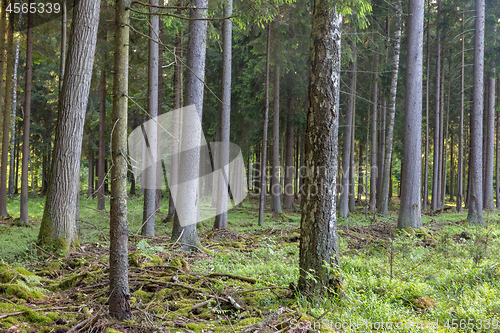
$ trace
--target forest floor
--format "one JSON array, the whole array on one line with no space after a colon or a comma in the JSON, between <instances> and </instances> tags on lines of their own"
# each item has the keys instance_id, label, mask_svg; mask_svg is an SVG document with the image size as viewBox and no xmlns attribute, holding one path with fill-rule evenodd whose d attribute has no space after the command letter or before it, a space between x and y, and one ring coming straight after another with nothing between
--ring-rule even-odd
<instances>
[{"instance_id":1,"label":"forest floor","mask_svg":"<svg viewBox=\"0 0 500 333\"><path fill-rule=\"evenodd\" d=\"M25 228L14 223L19 210L17 197L8 201L9 212L15 216L0 223L0 332L286 332L365 332L378 331L401 332L500 332L500 228L498 212L484 212L485 226L468 226L465 220L466 214L455 214L452 209L436 214L423 214L424 229L416 232L395 230L398 200L393 200L391 214L383 218L370 214L360 206L351 217L339 220L340 271L343 281L343 294L341 298L312 299L295 291L295 284L298 279L298 247L300 239L300 214L289 211L275 218L267 211L263 228L257 225L258 210L256 198L247 198L242 207L229 211L229 229L219 232L212 231L212 221L200 222L198 229L205 252L182 252L177 244L170 243L171 223L162 223L167 207L161 207L156 220L157 237L148 239L138 235L142 213L141 198L135 197L129 201L130 247L129 261L132 320L120 324L107 316L108 255L109 215L95 209L96 199L81 199L80 247L69 253L55 253L49 249L41 249L35 243L43 209L43 198L31 198L30 203L31 224Z\"/></svg>"}]
</instances>

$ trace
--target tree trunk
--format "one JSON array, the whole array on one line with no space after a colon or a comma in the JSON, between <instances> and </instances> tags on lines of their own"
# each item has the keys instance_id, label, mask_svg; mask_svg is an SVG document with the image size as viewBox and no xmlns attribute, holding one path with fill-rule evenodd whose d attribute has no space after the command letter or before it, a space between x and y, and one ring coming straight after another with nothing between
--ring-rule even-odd
<instances>
[{"instance_id":1,"label":"tree trunk","mask_svg":"<svg viewBox=\"0 0 500 333\"><path fill-rule=\"evenodd\" d=\"M1 160L0 183L0 217L4 218L9 216L7 209L7 166L9 146L10 115L13 99L12 93L13 89L12 68L13 70L13 47L14 15L11 11L9 15L9 22L7 36L7 64L6 75L5 96L5 100L3 112L3 122L2 139Z\"/></svg>"},{"instance_id":2,"label":"tree trunk","mask_svg":"<svg viewBox=\"0 0 500 333\"><path fill-rule=\"evenodd\" d=\"M87 198L91 198L93 194L94 190L94 177L95 179L94 170L94 152L92 149L92 144L90 141L89 146L89 155L88 160L89 158L88 177L88 185Z\"/></svg>"},{"instance_id":3,"label":"tree trunk","mask_svg":"<svg viewBox=\"0 0 500 333\"><path fill-rule=\"evenodd\" d=\"M207 31L207 20L196 20L207 16L207 9L190 9L190 18L194 20L189 20L189 37L186 66L192 70L186 71L185 96L185 106L195 105L197 114L199 118L197 121L201 123L203 108L203 101L204 85L203 81L205 76L205 63ZM182 229L182 235L179 240L179 242L184 250L196 250L201 247L196 228L199 206L186 215L186 220L181 223ZM199 149L191 149L188 151L183 151L179 160L179 178L179 183L183 183L187 180L195 179L199 176L200 160L200 153ZM200 195L199 185L192 189L188 186L183 186L178 189L178 197L183 200L183 204L177 205L176 210L180 207L187 207L194 202L198 202ZM188 131L183 130L181 136L181 143L189 145L193 140L193 135L201 138L201 127L199 131L194 129ZM191 5L195 8L206 8L208 5L208 0L192 0ZM183 127L188 126L188 120L182 119ZM175 215L174 222L178 219L178 214ZM196 120L188 119L192 123Z\"/></svg>"},{"instance_id":4,"label":"tree trunk","mask_svg":"<svg viewBox=\"0 0 500 333\"><path fill-rule=\"evenodd\" d=\"M382 180L380 202L378 206L378 213L385 216L388 214L389 194L389 185L391 176L393 141L397 93L397 87L399 71L400 46L401 44L402 21L401 4L401 0L397 0L395 9L396 11L396 20L393 57L392 62L392 69L390 93L390 98L389 103L387 135L386 138L385 159Z\"/></svg>"},{"instance_id":5,"label":"tree trunk","mask_svg":"<svg viewBox=\"0 0 500 333\"><path fill-rule=\"evenodd\" d=\"M496 168L495 187L496 207L499 208L500 206L500 116L497 112L496 121ZM500 98L500 93L497 93L497 98Z\"/></svg>"},{"instance_id":6,"label":"tree trunk","mask_svg":"<svg viewBox=\"0 0 500 333\"><path fill-rule=\"evenodd\" d=\"M376 189L378 172L377 159L377 125L378 103L378 55L375 54L374 78L373 85L373 101L372 118L371 127L372 139L370 151L370 200L369 204L370 210L374 211L376 208Z\"/></svg>"},{"instance_id":7,"label":"tree trunk","mask_svg":"<svg viewBox=\"0 0 500 333\"><path fill-rule=\"evenodd\" d=\"M447 109L446 122L446 131L443 148L444 146L444 159L442 163L443 167L443 177L442 196L441 207L444 208L445 202L446 191L447 175L447 164L448 156L449 134L449 120L450 108L451 86L451 79L449 80L448 89ZM451 65L451 60L449 63L449 68ZM449 73L451 73L451 70L449 70Z\"/></svg>"},{"instance_id":8,"label":"tree trunk","mask_svg":"<svg viewBox=\"0 0 500 333\"><path fill-rule=\"evenodd\" d=\"M421 216L421 202L420 198L421 186L421 132L422 110L423 42L424 0L409 0L407 28L408 33L407 50L407 62L405 89L403 153L403 161L401 179L401 191L400 208L398 222L398 228L410 227L419 229L422 225Z\"/></svg>"},{"instance_id":9,"label":"tree trunk","mask_svg":"<svg viewBox=\"0 0 500 333\"><path fill-rule=\"evenodd\" d=\"M115 10L115 39L113 97L113 103L112 122L115 126L111 144L111 153L114 166L111 171L110 225L110 239L109 308L109 315L119 321L131 319L130 300L130 295L128 281L128 224L127 217L128 213L127 206L127 163L126 156L120 153L127 150L128 96L129 38L129 0L117 0Z\"/></svg>"},{"instance_id":10,"label":"tree trunk","mask_svg":"<svg viewBox=\"0 0 500 333\"><path fill-rule=\"evenodd\" d=\"M181 80L182 70L181 61L176 59L182 59L183 57L182 51L183 43L183 31L181 28L175 38L175 52L176 60L174 64L173 87L173 109L177 110L182 106L181 102L182 94L181 92L182 88L182 78ZM171 158L170 180L169 185L170 196L169 197L169 207L166 221L174 220L175 210L175 206L172 191L171 184L176 184L178 180L178 158ZM173 113L175 118L172 121L172 134L175 138L179 136L179 127L175 125L179 121L176 118L177 113ZM172 156L176 156L178 153L178 146L172 144L171 151ZM179 6L182 6L182 1L179 1ZM180 225L174 226L180 229Z\"/></svg>"},{"instance_id":11,"label":"tree trunk","mask_svg":"<svg viewBox=\"0 0 500 333\"><path fill-rule=\"evenodd\" d=\"M78 242L76 235L76 223L77 195L79 184L79 174L83 132L86 109L89 93L98 27L100 3L89 0L81 0L74 8L73 26L68 53L67 69L59 103L58 120L55 135L55 142L50 177L49 187L46 198L46 202L38 239L41 244L54 244L57 248L68 249Z\"/></svg>"},{"instance_id":12,"label":"tree trunk","mask_svg":"<svg viewBox=\"0 0 500 333\"><path fill-rule=\"evenodd\" d=\"M222 79L222 103L220 111L220 142L222 143L219 148L219 168L223 173L222 178L219 174L218 181L217 204L217 215L215 219L215 223L214 228L221 230L227 228L227 211L229 171L229 164L230 160L229 155L230 125L231 97L232 39L232 24L231 20L224 20L222 29L223 41L223 49L222 53L223 58ZM229 18L232 14L232 0L226 0L224 4L224 16Z\"/></svg>"},{"instance_id":13,"label":"tree trunk","mask_svg":"<svg viewBox=\"0 0 500 333\"><path fill-rule=\"evenodd\" d=\"M261 227L263 225L264 215L265 202L267 189L267 181L266 176L267 170L266 166L267 162L267 147L268 125L269 101L269 73L270 51L271 24L269 21L267 29L267 36L266 59L266 68L265 91L265 105L263 125L263 135L260 170L261 169L260 191L259 210L259 216L258 223Z\"/></svg>"},{"instance_id":14,"label":"tree trunk","mask_svg":"<svg viewBox=\"0 0 500 333\"><path fill-rule=\"evenodd\" d=\"M61 50L60 63L59 89L59 93L61 93L63 85L65 72L66 54L66 47L67 25L67 9L66 0L61 0L61 42L60 46Z\"/></svg>"},{"instance_id":15,"label":"tree trunk","mask_svg":"<svg viewBox=\"0 0 500 333\"><path fill-rule=\"evenodd\" d=\"M30 149L29 145L30 133L31 98L32 88L32 74L33 70L32 66L33 44L33 13L28 13L28 27L26 39L26 67L25 90L24 110L23 129L23 145L22 158L21 181L20 215L20 223L29 224L28 205L28 168ZM33 3L33 0L29 0L29 4Z\"/></svg>"},{"instance_id":16,"label":"tree trunk","mask_svg":"<svg viewBox=\"0 0 500 333\"><path fill-rule=\"evenodd\" d=\"M457 170L457 189L456 208L457 212L462 213L463 209L463 164L464 160L463 151L463 134L464 118L465 80L465 38L462 38L462 51L461 74L461 99L459 127L459 144ZM462 33L464 32L464 25L465 15L463 12L461 21Z\"/></svg>"},{"instance_id":17,"label":"tree trunk","mask_svg":"<svg viewBox=\"0 0 500 333\"><path fill-rule=\"evenodd\" d=\"M144 188L144 199L142 224L141 233L142 236L150 237L155 235L155 216L156 206L157 172L156 172L158 156L158 144L157 139L158 139L156 122L152 122L148 132L147 140L149 144L147 148L146 158L148 167L144 171L142 175L145 179ZM158 43L159 29L159 15L150 15L149 35L148 76L148 113L147 120L158 118L158 69L159 47ZM158 0L150 0L150 6L158 6ZM151 13L157 13L157 8L153 7L149 7Z\"/></svg>"},{"instance_id":18,"label":"tree trunk","mask_svg":"<svg viewBox=\"0 0 500 333\"><path fill-rule=\"evenodd\" d=\"M100 110L99 133L98 162L97 174L98 178L97 189L98 201L97 210L105 210L105 202L104 183L105 171L104 173L105 155L105 150L106 144L105 139L106 117L106 72L104 67L101 68L100 89Z\"/></svg>"},{"instance_id":19,"label":"tree trunk","mask_svg":"<svg viewBox=\"0 0 500 333\"><path fill-rule=\"evenodd\" d=\"M381 113L380 116L380 127L378 141L378 149L377 153L378 155L377 159L380 161L379 164L377 179L377 188L376 192L377 196L377 211L380 204L381 196L382 192L381 189L382 187L383 173L385 161L385 154L386 132L387 105L387 104L382 91L380 91L380 96L379 98L382 102L380 106Z\"/></svg>"},{"instance_id":20,"label":"tree trunk","mask_svg":"<svg viewBox=\"0 0 500 333\"><path fill-rule=\"evenodd\" d=\"M439 25L441 10L441 1L439 0L438 4L436 36L436 69L435 92L435 118L434 141L433 166L433 180L432 191L431 208L434 212L439 208L440 204L440 161L441 157L440 150L440 121L441 95L440 91L441 83L441 60L440 37L440 30Z\"/></svg>"},{"instance_id":21,"label":"tree trunk","mask_svg":"<svg viewBox=\"0 0 500 333\"><path fill-rule=\"evenodd\" d=\"M445 146L444 137L444 104L445 96L444 91L445 83L445 63L444 50L441 58L441 62L440 93L441 94L440 101L440 117L439 140L439 202L438 204L439 208L443 208L444 200L444 189L445 181L443 178L445 164L444 155L444 144Z\"/></svg>"},{"instance_id":22,"label":"tree trunk","mask_svg":"<svg viewBox=\"0 0 500 333\"><path fill-rule=\"evenodd\" d=\"M354 76L351 88L351 92L353 92L352 98L353 98L352 112L351 129L350 159L349 170L349 184L348 188L349 200L349 211L354 212L355 208L354 185L354 153L355 143L356 105L356 96L357 66L357 49L354 43L355 56L354 63Z\"/></svg>"},{"instance_id":23,"label":"tree trunk","mask_svg":"<svg viewBox=\"0 0 500 333\"><path fill-rule=\"evenodd\" d=\"M482 158L481 154L482 150L483 132L483 84L484 62L484 37L485 15L485 0L476 0L475 5L476 16L475 21L474 58L473 85L473 107L470 118L470 139L471 143L470 158L470 192L467 221L472 224L483 223L483 216L482 212L483 208L482 173Z\"/></svg>"},{"instance_id":24,"label":"tree trunk","mask_svg":"<svg viewBox=\"0 0 500 333\"><path fill-rule=\"evenodd\" d=\"M289 98L289 107L288 105L289 112L288 121L286 126L285 143L286 148L285 167L284 192L284 203L283 208L289 210L294 210L294 189L293 185L294 171L294 129L292 121L292 118L295 107L295 99L292 94Z\"/></svg>"},{"instance_id":25,"label":"tree trunk","mask_svg":"<svg viewBox=\"0 0 500 333\"><path fill-rule=\"evenodd\" d=\"M453 133L450 133L450 201L453 202L454 200L454 175L455 177L454 170L454 157L453 153L454 149L453 138Z\"/></svg>"},{"instance_id":26,"label":"tree trunk","mask_svg":"<svg viewBox=\"0 0 500 333\"><path fill-rule=\"evenodd\" d=\"M317 0L314 4L311 39L311 56L306 141L306 174L304 187L305 193L302 202L301 236L300 247L300 277L298 283L299 289L310 295L324 296L331 290L335 291L340 297L342 287L341 278L338 274L332 274L332 269L337 272L339 255L336 221L336 176L338 172L338 134L340 79L341 45L341 28L342 16L336 12L333 4L325 0ZM312 279L308 278L309 274L314 275Z\"/></svg>"},{"instance_id":27,"label":"tree trunk","mask_svg":"<svg viewBox=\"0 0 500 333\"><path fill-rule=\"evenodd\" d=\"M273 209L273 214L275 217L282 213L281 199L281 191L282 193L280 178L280 162L279 149L280 145L279 134L279 115L280 111L279 100L279 80L280 70L279 65L275 65L274 78L274 88L273 119L273 145L272 176L273 181L271 187L271 194Z\"/></svg>"},{"instance_id":28,"label":"tree trunk","mask_svg":"<svg viewBox=\"0 0 500 333\"><path fill-rule=\"evenodd\" d=\"M16 40L14 63L13 74L13 97L12 118L12 122L10 142L10 160L9 171L8 194L9 196L13 196L15 183L14 178L18 176L15 172L15 149L16 127L17 96L18 76L18 72L20 52L20 33ZM18 20L19 26L20 28L22 16L22 12L20 12Z\"/></svg>"},{"instance_id":29,"label":"tree trunk","mask_svg":"<svg viewBox=\"0 0 500 333\"><path fill-rule=\"evenodd\" d=\"M356 84L357 58L357 49L354 40L351 40L351 47L353 54L353 58L348 75L348 90L347 94L348 98L346 112L344 136L343 137L342 174L340 191L339 206L339 217L345 217L349 216L349 197L350 187L351 160L351 146L353 143L352 138L353 120L353 116L355 108Z\"/></svg>"},{"instance_id":30,"label":"tree trunk","mask_svg":"<svg viewBox=\"0 0 500 333\"><path fill-rule=\"evenodd\" d=\"M426 118L425 141L425 158L424 173L423 196L423 204L422 208L425 212L427 210L428 198L429 195L428 190L428 177L429 173L428 169L429 163L429 104L429 98L430 66L430 46L429 42L430 28L430 20L429 16L427 20L426 55ZM428 13L430 13L430 0L428 0Z\"/></svg>"},{"instance_id":31,"label":"tree trunk","mask_svg":"<svg viewBox=\"0 0 500 333\"><path fill-rule=\"evenodd\" d=\"M361 197L364 192L364 184L363 177L364 179L363 168L363 157L364 145L361 143L359 146L359 158L358 177L358 183L357 196L359 201L362 201Z\"/></svg>"},{"instance_id":32,"label":"tree trunk","mask_svg":"<svg viewBox=\"0 0 500 333\"><path fill-rule=\"evenodd\" d=\"M489 210L493 209L495 207L493 193L494 156L495 124L495 103L496 81L495 75L496 75L494 63L491 65L492 69L489 79L488 89L488 105L486 119L486 154L485 177L485 184L483 201L484 209Z\"/></svg>"},{"instance_id":33,"label":"tree trunk","mask_svg":"<svg viewBox=\"0 0 500 333\"><path fill-rule=\"evenodd\" d=\"M5 86L3 78L4 77L5 61L5 53L3 50L0 54L0 79L0 95L0 128L3 128L3 111L5 107L4 103L5 99ZM6 33L7 27L7 22L6 17L7 11L6 9L8 1L2 1L0 17L0 45L5 46ZM1 145L0 148L1 150Z\"/></svg>"},{"instance_id":34,"label":"tree trunk","mask_svg":"<svg viewBox=\"0 0 500 333\"><path fill-rule=\"evenodd\" d=\"M295 175L294 194L294 199L298 199L299 189L299 173L300 161L299 157L300 147L300 135L296 135L296 139L295 156Z\"/></svg>"}]
</instances>

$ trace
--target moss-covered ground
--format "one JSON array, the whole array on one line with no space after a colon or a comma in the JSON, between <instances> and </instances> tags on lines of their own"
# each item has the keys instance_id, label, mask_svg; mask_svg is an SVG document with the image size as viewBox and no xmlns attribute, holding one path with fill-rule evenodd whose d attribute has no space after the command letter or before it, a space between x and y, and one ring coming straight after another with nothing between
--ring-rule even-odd
<instances>
[{"instance_id":1,"label":"moss-covered ground","mask_svg":"<svg viewBox=\"0 0 500 333\"><path fill-rule=\"evenodd\" d=\"M298 264L300 214L287 211L277 218L267 211L263 228L257 225L257 200L249 196L242 207L229 211L229 229L214 233L211 220L197 225L201 241L206 251L197 253L182 252L177 244L170 243L171 222L163 222L167 212L166 204L160 208L156 222L157 237L148 239L138 235L142 213L142 201L138 196L129 200L130 252L129 256L131 302L133 320L118 324L107 316L108 252L109 214L95 210L97 200L82 198L80 205L80 234L81 246L68 253L54 253L50 248L40 249L35 242L43 210L43 198L30 198L30 216L33 222L28 226L18 226L15 221L19 208L16 198L9 200L9 211L14 217L0 222L0 332L308 332L365 332L378 331L401 332L500 332L500 229L498 212L484 212L485 226L468 226L465 214L457 214L450 209L438 214L423 214L424 227L421 231L395 229L397 200L393 200L391 214L386 217L375 216L361 207L347 219L339 219L340 271L343 281L343 294L341 298L313 299L294 290L299 273Z\"/></svg>"}]
</instances>

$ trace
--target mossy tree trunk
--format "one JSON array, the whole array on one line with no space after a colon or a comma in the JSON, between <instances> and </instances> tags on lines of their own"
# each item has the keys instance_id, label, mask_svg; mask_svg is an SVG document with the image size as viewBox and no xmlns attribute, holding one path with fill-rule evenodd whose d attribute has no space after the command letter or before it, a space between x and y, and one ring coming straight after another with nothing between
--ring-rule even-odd
<instances>
[{"instance_id":1,"label":"mossy tree trunk","mask_svg":"<svg viewBox=\"0 0 500 333\"><path fill-rule=\"evenodd\" d=\"M76 233L77 193L79 186L79 176L84 123L90 87L99 19L100 2L96 2L89 0L81 0L74 8L73 24L71 33L65 77L59 101L59 108L49 185L44 212L38 237L40 243L44 245L53 244L62 249L69 249L73 244L78 242Z\"/></svg>"}]
</instances>

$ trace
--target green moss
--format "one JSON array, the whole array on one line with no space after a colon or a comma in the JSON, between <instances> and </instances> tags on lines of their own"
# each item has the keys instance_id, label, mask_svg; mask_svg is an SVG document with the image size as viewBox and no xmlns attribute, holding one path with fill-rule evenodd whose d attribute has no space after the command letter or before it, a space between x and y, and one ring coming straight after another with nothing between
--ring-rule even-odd
<instances>
[{"instance_id":1,"label":"green moss","mask_svg":"<svg viewBox=\"0 0 500 333\"><path fill-rule=\"evenodd\" d=\"M54 312L49 312L45 314L45 315L54 321L60 318L60 315L58 313Z\"/></svg>"},{"instance_id":2,"label":"green moss","mask_svg":"<svg viewBox=\"0 0 500 333\"><path fill-rule=\"evenodd\" d=\"M411 236L415 236L415 229L411 227L407 226L409 227L405 227L402 229L407 235Z\"/></svg>"},{"instance_id":3,"label":"green moss","mask_svg":"<svg viewBox=\"0 0 500 333\"><path fill-rule=\"evenodd\" d=\"M14 279L15 279L17 275L15 270L12 269L8 264L1 262L0 263L0 283L9 283Z\"/></svg>"},{"instance_id":4,"label":"green moss","mask_svg":"<svg viewBox=\"0 0 500 333\"><path fill-rule=\"evenodd\" d=\"M50 316L42 315L33 310L29 309L25 310L24 315L28 321L37 325L38 326L51 324L54 320L49 317Z\"/></svg>"},{"instance_id":5,"label":"green moss","mask_svg":"<svg viewBox=\"0 0 500 333\"><path fill-rule=\"evenodd\" d=\"M80 274L74 273L69 274L60 282L59 286L62 290L66 290L70 288L74 287L80 284L88 284L92 282L97 278L95 277L99 275L102 273L102 269L92 272L85 272Z\"/></svg>"},{"instance_id":6,"label":"green moss","mask_svg":"<svg viewBox=\"0 0 500 333\"><path fill-rule=\"evenodd\" d=\"M131 294L138 299L140 299L143 303L147 303L150 302L153 295L153 293L142 291L144 290L140 289Z\"/></svg>"},{"instance_id":7,"label":"green moss","mask_svg":"<svg viewBox=\"0 0 500 333\"><path fill-rule=\"evenodd\" d=\"M103 333L121 333L123 332L112 328L106 328Z\"/></svg>"},{"instance_id":8,"label":"green moss","mask_svg":"<svg viewBox=\"0 0 500 333\"><path fill-rule=\"evenodd\" d=\"M16 284L0 284L0 292L4 292L5 294L10 296L14 296L20 299L28 300L29 299L36 300L40 300L46 297L41 291L26 288L24 285Z\"/></svg>"},{"instance_id":9,"label":"green moss","mask_svg":"<svg viewBox=\"0 0 500 333\"><path fill-rule=\"evenodd\" d=\"M16 316L11 316L1 320L0 323L2 323L2 326L6 328L9 328L16 325L19 325L20 323Z\"/></svg>"},{"instance_id":10,"label":"green moss","mask_svg":"<svg viewBox=\"0 0 500 333\"><path fill-rule=\"evenodd\" d=\"M140 267L140 259L142 258L141 251L132 251L134 252L130 252L128 258L130 267Z\"/></svg>"},{"instance_id":11,"label":"green moss","mask_svg":"<svg viewBox=\"0 0 500 333\"><path fill-rule=\"evenodd\" d=\"M245 249L245 245L241 242L234 242L233 244L232 242L232 247L238 249Z\"/></svg>"},{"instance_id":12,"label":"green moss","mask_svg":"<svg viewBox=\"0 0 500 333\"><path fill-rule=\"evenodd\" d=\"M254 317L250 317L242 320L238 323L238 326L245 326L252 325L258 322L262 321L262 319L260 318Z\"/></svg>"},{"instance_id":13,"label":"green moss","mask_svg":"<svg viewBox=\"0 0 500 333\"><path fill-rule=\"evenodd\" d=\"M195 332L200 332L204 331L207 327L207 325L206 324L198 323L189 323L185 326L189 329Z\"/></svg>"},{"instance_id":14,"label":"green moss","mask_svg":"<svg viewBox=\"0 0 500 333\"><path fill-rule=\"evenodd\" d=\"M184 271L189 271L189 269L187 261L180 257L174 257L176 258L172 258L169 264L170 265L178 268Z\"/></svg>"},{"instance_id":15,"label":"green moss","mask_svg":"<svg viewBox=\"0 0 500 333\"><path fill-rule=\"evenodd\" d=\"M0 303L0 312L11 312L15 311L16 307L16 305L12 303Z\"/></svg>"},{"instance_id":16,"label":"green moss","mask_svg":"<svg viewBox=\"0 0 500 333\"><path fill-rule=\"evenodd\" d=\"M130 299L130 305L132 309L135 305L137 301L137 298L133 296L131 296Z\"/></svg>"}]
</instances>

